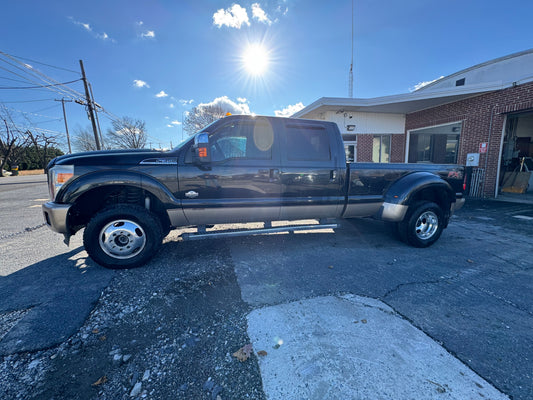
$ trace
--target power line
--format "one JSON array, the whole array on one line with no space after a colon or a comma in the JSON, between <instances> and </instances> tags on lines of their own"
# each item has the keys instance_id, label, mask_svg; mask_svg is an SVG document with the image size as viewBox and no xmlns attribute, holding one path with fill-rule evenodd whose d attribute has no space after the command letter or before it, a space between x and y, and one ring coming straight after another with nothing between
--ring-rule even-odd
<instances>
[{"instance_id":1,"label":"power line","mask_svg":"<svg viewBox=\"0 0 533 400\"><path fill-rule=\"evenodd\" d=\"M79 71L76 71L65 68L52 65L41 62L27 58L22 57L13 55L10 56L19 59L29 61L38 64L65 71L74 73L79 75L80 74ZM3 53L6 54L8 53Z\"/></svg>"},{"instance_id":2,"label":"power line","mask_svg":"<svg viewBox=\"0 0 533 400\"><path fill-rule=\"evenodd\" d=\"M30 65L22 62L18 59L24 60L58 69L64 70L78 74L79 72L30 59L11 55L4 52L0 51L0 61L6 63L11 67L21 71L29 76L22 75L10 69L0 66L0 68L23 79L25 82L29 82L37 86L25 87L0 87L0 89L26 89L39 90L46 89L52 91L70 99L79 104L85 105L89 111L92 109L98 112L102 112L109 120L114 121L121 119L94 101L94 98L90 99L85 95L80 92L65 85L77 82L79 80L84 81L83 70L81 74L83 78L76 80L62 83L46 75L37 69ZM45 83L36 82L35 78ZM5 79L24 82L8 78ZM30 99L24 102L32 102ZM22 104L24 101L20 101Z\"/></svg>"},{"instance_id":3,"label":"power line","mask_svg":"<svg viewBox=\"0 0 533 400\"><path fill-rule=\"evenodd\" d=\"M10 81L23 83L27 83L27 80L24 81L16 79L5 77L0 77L0 79L8 80Z\"/></svg>"},{"instance_id":4,"label":"power line","mask_svg":"<svg viewBox=\"0 0 533 400\"><path fill-rule=\"evenodd\" d=\"M12 101L2 101L1 103L5 104L18 103L29 103L36 102L51 101L55 99L51 98L48 98L46 99L40 99L30 100Z\"/></svg>"},{"instance_id":5,"label":"power line","mask_svg":"<svg viewBox=\"0 0 533 400\"><path fill-rule=\"evenodd\" d=\"M18 73L10 70L4 67L0 66L0 69L2 69L26 80L27 81L36 85L41 85L40 83L28 78L28 77L21 75ZM64 95L64 90L58 89L60 90L54 90L58 88L54 87L42 87L39 89L45 89ZM69 97L74 99L75 97L70 94L67 94ZM5 61L0 59L0 61L6 62L8 64L12 66L14 66L13 65ZM15 66L14 67L18 69L22 69L22 68ZM28 72L23 70L23 72Z\"/></svg>"},{"instance_id":6,"label":"power line","mask_svg":"<svg viewBox=\"0 0 533 400\"><path fill-rule=\"evenodd\" d=\"M45 123L61 121L64 119L62 118L54 118L56 119L45 120L47 121L32 122L32 125L44 124Z\"/></svg>"},{"instance_id":7,"label":"power line","mask_svg":"<svg viewBox=\"0 0 533 400\"><path fill-rule=\"evenodd\" d=\"M35 113L41 112L47 110L54 108L60 107L59 106L58 104L54 104L54 105L41 109L33 111Z\"/></svg>"},{"instance_id":8,"label":"power line","mask_svg":"<svg viewBox=\"0 0 533 400\"><path fill-rule=\"evenodd\" d=\"M36 112L31 112L19 110L11 107L6 107L9 109L13 111L18 112L22 114L27 114L36 116L40 117L49 118L53 118L55 117L40 114L34 113Z\"/></svg>"},{"instance_id":9,"label":"power line","mask_svg":"<svg viewBox=\"0 0 533 400\"><path fill-rule=\"evenodd\" d=\"M82 80L81 79L77 79L72 81L54 84L42 85L37 86L17 87L0 87L0 89L31 89L48 88L50 87L64 85L73 83L77 82Z\"/></svg>"},{"instance_id":10,"label":"power line","mask_svg":"<svg viewBox=\"0 0 533 400\"><path fill-rule=\"evenodd\" d=\"M32 125L33 126L28 126L30 127L14 124L12 125L17 129L21 131L27 131L27 130L39 132L44 133L61 135L64 133L48 129L36 127Z\"/></svg>"},{"instance_id":11,"label":"power line","mask_svg":"<svg viewBox=\"0 0 533 400\"><path fill-rule=\"evenodd\" d=\"M0 54L19 65L15 65L11 62L1 59L0 60L9 65L15 68L24 72L29 75L33 78L39 79L47 84L59 84L56 86L50 87L47 89L54 91L63 95L66 95L73 99L77 96L84 96L78 92L66 86L65 85L63 90L63 85L54 79L47 76L35 68L27 64L23 63L16 59L12 57L8 54L1 51L0 50ZM38 82L36 82L26 77L9 70L2 68L37 85L42 85Z\"/></svg>"}]
</instances>

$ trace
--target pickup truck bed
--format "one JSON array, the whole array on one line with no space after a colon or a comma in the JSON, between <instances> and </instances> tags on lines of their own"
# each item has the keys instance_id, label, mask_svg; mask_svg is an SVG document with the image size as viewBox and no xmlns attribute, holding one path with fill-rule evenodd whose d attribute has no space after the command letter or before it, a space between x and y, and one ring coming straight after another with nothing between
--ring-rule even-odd
<instances>
[{"instance_id":1,"label":"pickup truck bed","mask_svg":"<svg viewBox=\"0 0 533 400\"><path fill-rule=\"evenodd\" d=\"M143 150L94 152L69 155L52 160L48 167L48 173L51 201L43 205L45 220L54 231L64 234L66 239L85 226L84 244L90 256L101 265L111 268L127 268L142 265L156 252L164 236L174 227L197 226L201 234L207 225L238 222L265 222L265 232L269 231L270 221L307 219L328 220L370 216L397 224L400 237L412 246L425 247L434 243L440 236L454 210L463 204L464 168L456 165L346 163L342 138L336 125L331 122L255 116L231 116L217 121L169 152Z\"/></svg>"}]
</instances>

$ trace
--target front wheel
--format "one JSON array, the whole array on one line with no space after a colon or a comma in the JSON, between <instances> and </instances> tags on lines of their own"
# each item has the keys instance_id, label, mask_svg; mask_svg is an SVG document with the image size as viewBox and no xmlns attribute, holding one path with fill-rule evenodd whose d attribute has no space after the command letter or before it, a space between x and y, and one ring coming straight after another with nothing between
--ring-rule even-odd
<instances>
[{"instance_id":1,"label":"front wheel","mask_svg":"<svg viewBox=\"0 0 533 400\"><path fill-rule=\"evenodd\" d=\"M399 223L398 228L401 238L409 244L415 247L426 247L430 246L438 240L442 233L444 226L444 218L442 210L436 203L430 202L422 202L412 205L412 211L409 211L405 219Z\"/></svg>"},{"instance_id":2,"label":"front wheel","mask_svg":"<svg viewBox=\"0 0 533 400\"><path fill-rule=\"evenodd\" d=\"M92 218L85 229L83 237L84 246L90 257L99 264L109 269L122 269L138 267L145 263L155 254L162 242L162 228L159 220L154 214L142 207L136 205L120 204L104 209Z\"/></svg>"}]
</instances>

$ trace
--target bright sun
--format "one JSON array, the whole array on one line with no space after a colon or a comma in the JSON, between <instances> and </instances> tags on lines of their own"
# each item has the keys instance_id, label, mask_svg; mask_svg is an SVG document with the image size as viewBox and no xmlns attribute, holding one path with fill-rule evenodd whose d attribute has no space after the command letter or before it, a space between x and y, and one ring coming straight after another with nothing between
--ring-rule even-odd
<instances>
[{"instance_id":1,"label":"bright sun","mask_svg":"<svg viewBox=\"0 0 533 400\"><path fill-rule=\"evenodd\" d=\"M269 53L262 45L258 44L250 44L247 48L243 54L242 59L244 67L249 74L253 76L258 76L262 75L266 72L269 62Z\"/></svg>"}]
</instances>

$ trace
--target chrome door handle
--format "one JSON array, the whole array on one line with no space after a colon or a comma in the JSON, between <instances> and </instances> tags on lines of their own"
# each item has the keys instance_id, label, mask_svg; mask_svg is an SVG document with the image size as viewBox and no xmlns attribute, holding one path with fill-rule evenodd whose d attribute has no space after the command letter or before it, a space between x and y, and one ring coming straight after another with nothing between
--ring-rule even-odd
<instances>
[{"instance_id":1,"label":"chrome door handle","mask_svg":"<svg viewBox=\"0 0 533 400\"><path fill-rule=\"evenodd\" d=\"M193 199L199 196L200 195L196 192L191 190L192 191L190 191L186 193L185 194L186 197L192 199Z\"/></svg>"}]
</instances>

